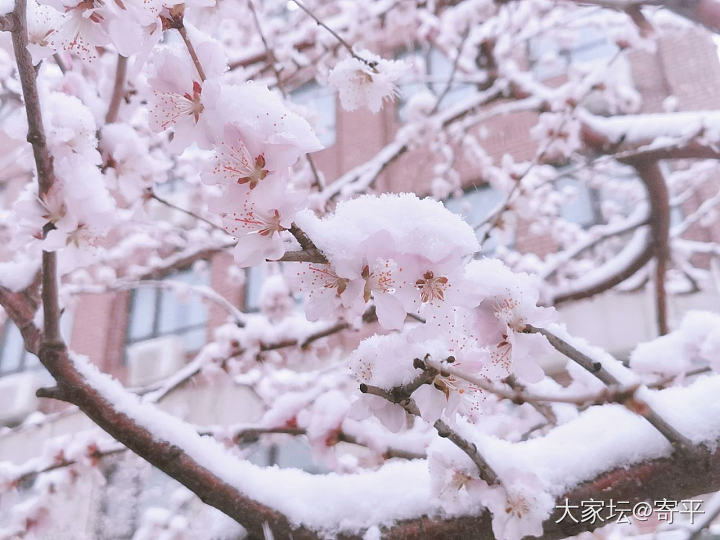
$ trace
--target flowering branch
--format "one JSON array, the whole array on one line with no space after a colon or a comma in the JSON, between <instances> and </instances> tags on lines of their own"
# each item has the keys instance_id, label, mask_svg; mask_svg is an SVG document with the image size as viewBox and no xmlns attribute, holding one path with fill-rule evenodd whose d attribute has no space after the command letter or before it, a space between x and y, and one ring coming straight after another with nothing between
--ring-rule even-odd
<instances>
[{"instance_id":1,"label":"flowering branch","mask_svg":"<svg viewBox=\"0 0 720 540\"><path fill-rule=\"evenodd\" d=\"M610 366L589 356L564 339L544 328L538 328L528 325L525 330L528 333L537 333L543 335L554 348L592 374L608 386L622 387L623 383L616 373L621 370L627 370L621 364L617 363L612 367L613 371L608 370ZM693 448L692 442L671 425L656 411L648 404L635 397L632 403L626 403L635 412L639 413L668 440L672 443L676 450L689 451Z\"/></svg>"},{"instance_id":2,"label":"flowering branch","mask_svg":"<svg viewBox=\"0 0 720 540\"><path fill-rule=\"evenodd\" d=\"M360 384L360 392L381 397L392 403L400 405L411 415L421 417L420 411L416 403L410 396L416 389L425 384L430 384L438 373L433 367L425 367L422 373L407 384L387 390L372 385ZM440 437L447 438L465 453L477 466L481 478L489 484L496 484L499 477L481 455L474 443L468 441L456 432L443 419L438 419L433 424ZM425 365L418 359L415 363L416 367Z\"/></svg>"}]
</instances>

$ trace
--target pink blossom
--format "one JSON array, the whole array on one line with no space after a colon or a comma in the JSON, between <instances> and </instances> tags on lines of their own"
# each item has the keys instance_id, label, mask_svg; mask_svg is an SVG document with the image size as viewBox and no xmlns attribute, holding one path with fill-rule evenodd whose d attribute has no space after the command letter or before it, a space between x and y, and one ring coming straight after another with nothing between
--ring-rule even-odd
<instances>
[{"instance_id":1,"label":"pink blossom","mask_svg":"<svg viewBox=\"0 0 720 540\"><path fill-rule=\"evenodd\" d=\"M386 60L366 50L362 50L357 53L363 60L353 57L346 58L337 64L330 73L328 79L329 84L338 90L342 106L346 110L351 111L365 107L375 114L381 109L384 101L393 100L398 94L396 83L406 70L405 65L400 61Z\"/></svg>"},{"instance_id":2,"label":"pink blossom","mask_svg":"<svg viewBox=\"0 0 720 540\"><path fill-rule=\"evenodd\" d=\"M543 377L543 371L537 363L537 358L551 353L553 349L542 335L525 332L527 324L542 327L553 319L553 308L544 308L537 305L539 296L538 289L529 275L513 273L499 261L486 259L468 264L468 276L477 283L484 298L480 306L469 314L470 322L466 322L472 329L472 335L476 336L479 344L485 346L490 353L492 362L499 368L511 371L527 382L536 382Z\"/></svg>"}]
</instances>

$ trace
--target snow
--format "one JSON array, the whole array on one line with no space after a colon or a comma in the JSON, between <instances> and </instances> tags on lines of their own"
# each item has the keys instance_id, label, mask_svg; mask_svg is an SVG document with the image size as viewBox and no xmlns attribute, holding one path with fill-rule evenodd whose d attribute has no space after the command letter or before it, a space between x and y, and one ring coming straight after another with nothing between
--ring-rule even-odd
<instances>
[{"instance_id":1,"label":"snow","mask_svg":"<svg viewBox=\"0 0 720 540\"><path fill-rule=\"evenodd\" d=\"M406 384L419 375L421 371L413 367L413 358L422 358L427 354L439 358L447 356L448 347L439 341L410 342L405 334L375 335L363 340L359 346L350 356L349 367L358 382L374 385L386 389Z\"/></svg>"},{"instance_id":2,"label":"snow","mask_svg":"<svg viewBox=\"0 0 720 540\"><path fill-rule=\"evenodd\" d=\"M627 386L637 385L640 381L638 376L626 367L609 353L598 347L592 345L582 338L577 337L570 335L564 325L553 323L546 327L548 331L568 343L576 349L590 358L595 362L599 362L604 370L610 374L620 385Z\"/></svg>"},{"instance_id":3,"label":"snow","mask_svg":"<svg viewBox=\"0 0 720 540\"><path fill-rule=\"evenodd\" d=\"M15 2L13 1L15 0L0 0L0 15L5 15L13 11Z\"/></svg>"},{"instance_id":4,"label":"snow","mask_svg":"<svg viewBox=\"0 0 720 540\"><path fill-rule=\"evenodd\" d=\"M341 61L333 68L328 77L328 83L338 90L342 106L346 111L353 111L359 108L364 107L375 113L379 112L385 101L392 100L398 95L396 83L398 79L408 69L402 61L384 59L366 50L358 51L358 55L362 60L355 57L347 58ZM367 62L373 63L374 68L370 67Z\"/></svg>"},{"instance_id":5,"label":"snow","mask_svg":"<svg viewBox=\"0 0 720 540\"><path fill-rule=\"evenodd\" d=\"M644 419L620 405L607 405L588 409L576 418L550 431L546 436L522 442L514 443L479 434L472 426L467 426L464 435L474 441L488 462L502 479L504 473L517 467L531 471L541 479L545 487L553 496L557 497L583 482L591 479L605 471L668 455L673 451L670 443ZM714 443L720 436L720 404L716 398L720 389L720 376L701 377L689 387L675 387L660 391L640 390L638 397L648 401L652 407L694 443Z\"/></svg>"},{"instance_id":6,"label":"snow","mask_svg":"<svg viewBox=\"0 0 720 540\"><path fill-rule=\"evenodd\" d=\"M119 411L130 416L140 425L151 431L159 441L166 441L181 448L202 466L253 499L285 513L292 522L330 533L340 530L357 532L371 527L422 514L437 515L440 511L431 494L431 480L425 460L391 461L374 471L348 475L330 474L317 477L296 469L260 468L230 456L220 443L211 438L198 435L190 426L129 394L118 382L103 374L81 357L73 357L74 364L93 387ZM481 434L471 425L458 424L464 435L474 441L489 463L502 476L520 468L537 476L549 494L556 497L580 483L610 469L671 454L672 447L646 420L618 404L592 408L540 438L518 443L512 443ZM675 423L695 442L710 442L720 436L720 404L714 398L720 390L720 375L700 379L687 387L654 392L646 397ZM394 501L391 506L378 501ZM708 403L717 403L708 410Z\"/></svg>"},{"instance_id":7,"label":"snow","mask_svg":"<svg viewBox=\"0 0 720 540\"><path fill-rule=\"evenodd\" d=\"M479 246L472 228L458 216L447 210L441 202L428 198L421 199L409 193L374 196L367 195L339 203L333 215L319 220L309 209L300 213L295 217L296 224L312 238L314 243L330 258L352 258L356 256L358 245L379 233L388 233L398 253L421 254L432 262L438 262L452 255L468 255L478 250Z\"/></svg>"},{"instance_id":8,"label":"snow","mask_svg":"<svg viewBox=\"0 0 720 540\"><path fill-rule=\"evenodd\" d=\"M720 387L720 378L716 376L707 376L700 378L689 387L673 387L660 391L643 388L639 389L636 396L650 405L654 411L694 443L698 444L707 441L716 441L720 436L720 402L717 398Z\"/></svg>"},{"instance_id":9,"label":"snow","mask_svg":"<svg viewBox=\"0 0 720 540\"><path fill-rule=\"evenodd\" d=\"M720 315L708 312L690 311L684 317L678 329L666 335L651 341L639 344L631 355L630 364L634 371L644 373L650 373L666 376L674 376L698 367L709 364L716 369L720 367Z\"/></svg>"},{"instance_id":10,"label":"snow","mask_svg":"<svg viewBox=\"0 0 720 540\"><path fill-rule=\"evenodd\" d=\"M189 425L128 393L117 381L101 373L83 357L75 356L71 359L78 370L98 392L120 412L133 418L137 424L147 429L160 441L166 441L181 448L201 466L257 501L285 513L293 523L300 524L322 531L359 531L377 525L436 511L431 502L428 471L424 461L391 461L378 470L359 474L341 475L333 473L319 476L295 469L262 468L231 456L221 444L211 437L201 436ZM393 505L377 504L382 500L394 501Z\"/></svg>"},{"instance_id":11,"label":"snow","mask_svg":"<svg viewBox=\"0 0 720 540\"><path fill-rule=\"evenodd\" d=\"M39 259L26 256L22 253L18 253L15 260L4 262L0 262L0 286L4 287L16 292L28 287L32 282L39 268Z\"/></svg>"},{"instance_id":12,"label":"snow","mask_svg":"<svg viewBox=\"0 0 720 540\"><path fill-rule=\"evenodd\" d=\"M580 115L582 122L592 130L601 133L611 141L620 142L628 145L649 144L659 138L668 139L680 139L692 137L702 134L703 138L710 141L720 141L720 112L714 111L692 111L671 113L630 115L605 118L591 115L586 113Z\"/></svg>"}]
</instances>

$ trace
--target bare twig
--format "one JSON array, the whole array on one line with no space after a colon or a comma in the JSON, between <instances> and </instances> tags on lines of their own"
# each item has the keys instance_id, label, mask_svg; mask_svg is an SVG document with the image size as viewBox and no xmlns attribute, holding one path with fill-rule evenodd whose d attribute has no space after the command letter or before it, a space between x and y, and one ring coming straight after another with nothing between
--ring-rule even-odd
<instances>
[{"instance_id":1,"label":"bare twig","mask_svg":"<svg viewBox=\"0 0 720 540\"><path fill-rule=\"evenodd\" d=\"M339 43L342 47L346 49L352 57L362 62L375 72L376 70L376 63L368 60L355 53L351 45L345 40L334 30L326 24L310 10L299 0L290 0L294 3L320 26L327 30Z\"/></svg>"},{"instance_id":2,"label":"bare twig","mask_svg":"<svg viewBox=\"0 0 720 540\"><path fill-rule=\"evenodd\" d=\"M221 231L225 234L229 234L220 226L190 210L180 207L156 194L152 189L148 189L149 197L166 206L192 217L197 220L207 224L213 229Z\"/></svg>"},{"instance_id":3,"label":"bare twig","mask_svg":"<svg viewBox=\"0 0 720 540\"><path fill-rule=\"evenodd\" d=\"M288 231L296 238L303 250L286 252L278 261L289 262L310 262L320 264L328 264L328 260L325 256L315 245L305 232L303 231L293 223Z\"/></svg>"},{"instance_id":4,"label":"bare twig","mask_svg":"<svg viewBox=\"0 0 720 540\"><path fill-rule=\"evenodd\" d=\"M288 96L280 71L277 66L277 60L274 52L267 40L261 26L260 20L252 0L248 0L248 5L251 12L256 29L260 37L268 59L269 64L275 77L277 86L281 93L286 100ZM314 177L314 185L320 189L323 187L320 176L311 155L306 153L305 158Z\"/></svg>"}]
</instances>

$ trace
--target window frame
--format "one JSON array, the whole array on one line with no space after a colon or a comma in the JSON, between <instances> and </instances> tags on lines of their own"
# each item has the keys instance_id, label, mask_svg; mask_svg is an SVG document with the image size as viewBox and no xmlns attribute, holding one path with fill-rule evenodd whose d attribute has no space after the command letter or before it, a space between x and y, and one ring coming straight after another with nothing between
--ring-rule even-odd
<instances>
[{"instance_id":1,"label":"window frame","mask_svg":"<svg viewBox=\"0 0 720 540\"><path fill-rule=\"evenodd\" d=\"M20 357L16 368L8 370L4 368L7 343L13 328L20 332L14 322L8 318L2 325L2 329L0 333L0 378L21 373L41 369L42 365L37 357L25 349L24 341L21 345L20 352ZM34 356L37 360L33 362L29 362Z\"/></svg>"},{"instance_id":2,"label":"window frame","mask_svg":"<svg viewBox=\"0 0 720 540\"><path fill-rule=\"evenodd\" d=\"M183 336L197 330L206 330L210 319L208 311L202 322L184 325L165 331L160 328L162 317L164 294L177 295L174 291L165 289L161 287L144 287L133 289L130 293L126 328L124 339L124 360L127 361L127 349L134 344L169 336ZM132 322L136 307L138 293L141 289L153 295L152 303L153 315L150 333L144 333L139 337L132 337ZM186 273L191 275L195 274L191 268L183 268L163 278L171 281L180 275ZM195 348L186 352L195 352Z\"/></svg>"}]
</instances>

